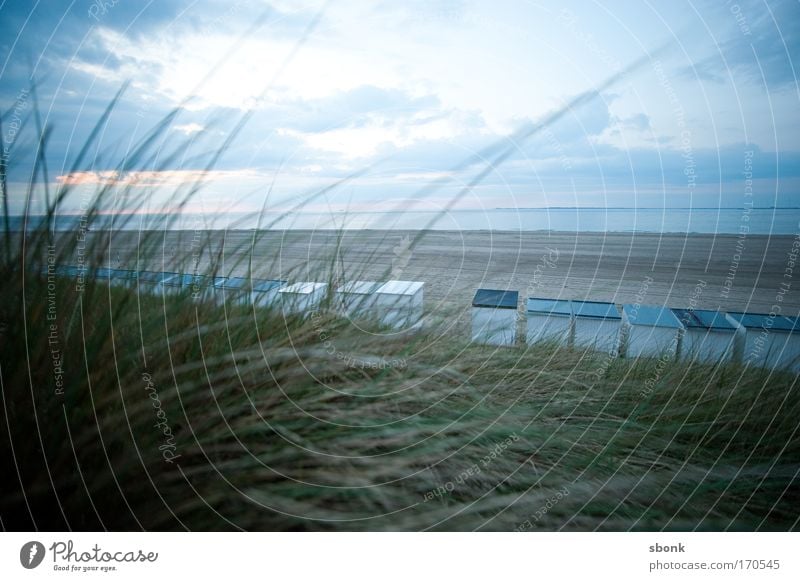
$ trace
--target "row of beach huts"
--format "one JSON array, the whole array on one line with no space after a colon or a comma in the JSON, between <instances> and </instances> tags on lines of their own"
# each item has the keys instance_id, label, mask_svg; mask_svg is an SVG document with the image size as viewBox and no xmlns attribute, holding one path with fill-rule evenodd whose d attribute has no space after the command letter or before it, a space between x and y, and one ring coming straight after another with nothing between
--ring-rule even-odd
<instances>
[{"instance_id":1,"label":"row of beach huts","mask_svg":"<svg viewBox=\"0 0 800 581\"><path fill-rule=\"evenodd\" d=\"M800 319L775 313L763 314L694 309L684 309L642 304L623 304L620 309L615 303L528 297L525 311L526 317L525 341L529 344L546 341L568 346L591 348L617 356L691 360L713 364L728 361L740 361L754 366L800 372ZM472 303L472 340L497 345L515 344L519 295L516 291L478 289Z\"/></svg>"},{"instance_id":2,"label":"row of beach huts","mask_svg":"<svg viewBox=\"0 0 800 581\"><path fill-rule=\"evenodd\" d=\"M42 273L69 278L86 277L115 286L136 289L139 293L156 294L185 294L197 299L211 299L219 304L244 305L259 307L279 306L285 314L307 314L317 310L328 296L329 284L318 282L295 282L291 284L284 280L259 279L243 277L209 276L201 274L185 274L172 272L142 271L106 268L100 268L83 275L77 266L58 266L49 271L45 268ZM419 324L423 313L423 282L392 280L385 282L351 281L334 289L333 304L349 316L362 314L374 316L384 325L397 329L407 329Z\"/></svg>"},{"instance_id":3,"label":"row of beach huts","mask_svg":"<svg viewBox=\"0 0 800 581\"><path fill-rule=\"evenodd\" d=\"M774 313L762 314L692 309L673 309L657 305L631 304L618 305L608 302L584 301L529 297L524 308L526 327L524 339L529 344L545 341L566 346L595 349L615 356L694 360L715 364L722 361L740 361L756 366L800 372L800 323L797 318ZM329 292L328 283L275 280L101 268L89 273L94 279L111 285L138 289L140 293L165 294L182 293L223 303L257 306L279 306L285 314L307 314L319 309ZM333 291L331 304L349 317L370 317L391 328L403 330L419 326L423 316L424 282L391 280L386 282L353 281L342 284ZM477 289L472 302L472 342L501 346L516 344L519 313L519 292L510 290ZM67 277L85 276L75 266L59 266L44 270L45 274Z\"/></svg>"}]
</instances>

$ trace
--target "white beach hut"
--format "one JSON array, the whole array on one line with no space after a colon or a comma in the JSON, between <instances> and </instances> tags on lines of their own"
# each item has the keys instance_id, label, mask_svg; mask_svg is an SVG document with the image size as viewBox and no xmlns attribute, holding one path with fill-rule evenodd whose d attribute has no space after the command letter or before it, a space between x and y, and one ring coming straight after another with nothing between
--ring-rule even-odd
<instances>
[{"instance_id":1,"label":"white beach hut","mask_svg":"<svg viewBox=\"0 0 800 581\"><path fill-rule=\"evenodd\" d=\"M658 306L625 304L623 308L622 323L626 356L634 358L639 357L675 357L678 352L683 327L680 321L670 309Z\"/></svg>"},{"instance_id":2,"label":"white beach hut","mask_svg":"<svg viewBox=\"0 0 800 581\"><path fill-rule=\"evenodd\" d=\"M730 360L734 354L736 346L738 324L731 322L721 311L705 310L671 309L685 328L681 341L680 354L681 358L712 364Z\"/></svg>"},{"instance_id":3,"label":"white beach hut","mask_svg":"<svg viewBox=\"0 0 800 581\"><path fill-rule=\"evenodd\" d=\"M280 280L276 280L254 279L251 292L251 303L256 307L265 307L273 305L277 302L279 295L279 291L286 283L286 281Z\"/></svg>"},{"instance_id":4,"label":"white beach hut","mask_svg":"<svg viewBox=\"0 0 800 581\"><path fill-rule=\"evenodd\" d=\"M77 266L68 265L64 266L59 266L55 267L54 272L57 277L68 278L77 278L80 273L80 268Z\"/></svg>"},{"instance_id":5,"label":"white beach hut","mask_svg":"<svg viewBox=\"0 0 800 581\"><path fill-rule=\"evenodd\" d=\"M528 344L544 341L557 343L565 346L571 344L572 330L572 310L569 300L541 298L528 298L526 311L527 325L526 340Z\"/></svg>"},{"instance_id":6,"label":"white beach hut","mask_svg":"<svg viewBox=\"0 0 800 581\"><path fill-rule=\"evenodd\" d=\"M135 288L137 279L137 271L124 269L113 269L109 276L108 282L110 286L130 288Z\"/></svg>"},{"instance_id":7,"label":"white beach hut","mask_svg":"<svg viewBox=\"0 0 800 581\"><path fill-rule=\"evenodd\" d=\"M786 317L792 324L792 329L789 333L781 362L783 366L797 373L800 373L800 315L793 317Z\"/></svg>"},{"instance_id":8,"label":"white beach hut","mask_svg":"<svg viewBox=\"0 0 800 581\"><path fill-rule=\"evenodd\" d=\"M229 278L226 276L207 276L206 280L208 284L200 291L199 295L195 295L195 298L207 299L214 300L216 295L216 290L217 286L222 284Z\"/></svg>"},{"instance_id":9,"label":"white beach hut","mask_svg":"<svg viewBox=\"0 0 800 581\"><path fill-rule=\"evenodd\" d=\"M215 302L220 305L227 304L230 306L238 304L243 305L248 304L251 298L249 279L244 277L232 277L225 278L214 283L213 289Z\"/></svg>"},{"instance_id":10,"label":"white beach hut","mask_svg":"<svg viewBox=\"0 0 800 581\"><path fill-rule=\"evenodd\" d=\"M193 296L193 298L203 298L207 296L209 292L209 288L212 284L212 279L206 275L196 274L179 274L178 276L165 280L162 284L163 289L166 294L188 294Z\"/></svg>"},{"instance_id":11,"label":"white beach hut","mask_svg":"<svg viewBox=\"0 0 800 581\"><path fill-rule=\"evenodd\" d=\"M352 281L344 284L336 289L334 298L336 306L348 317L374 315L375 297L375 293L382 285L382 283L370 281Z\"/></svg>"},{"instance_id":12,"label":"white beach hut","mask_svg":"<svg viewBox=\"0 0 800 581\"><path fill-rule=\"evenodd\" d=\"M95 281L113 286L123 287L132 287L136 280L134 273L137 271L100 267L92 272Z\"/></svg>"},{"instance_id":13,"label":"white beach hut","mask_svg":"<svg viewBox=\"0 0 800 581\"><path fill-rule=\"evenodd\" d=\"M60 278L79 279L83 278L85 280L89 273L85 267L70 265L53 265L52 272L53 276ZM46 265L42 270L43 275L48 276L48 268Z\"/></svg>"},{"instance_id":14,"label":"white beach hut","mask_svg":"<svg viewBox=\"0 0 800 581\"><path fill-rule=\"evenodd\" d=\"M299 282L282 287L278 291L282 309L285 314L308 314L313 311L317 310L327 291L327 284L315 282Z\"/></svg>"},{"instance_id":15,"label":"white beach hut","mask_svg":"<svg viewBox=\"0 0 800 581\"><path fill-rule=\"evenodd\" d=\"M179 276L178 273L171 272L139 271L136 277L139 293L160 294L165 291L164 283Z\"/></svg>"},{"instance_id":16,"label":"white beach hut","mask_svg":"<svg viewBox=\"0 0 800 581\"><path fill-rule=\"evenodd\" d=\"M374 308L381 323L395 329L401 329L413 326L421 320L423 313L423 302L424 282L418 281L412 281L390 280L379 287L374 293Z\"/></svg>"},{"instance_id":17,"label":"white beach hut","mask_svg":"<svg viewBox=\"0 0 800 581\"><path fill-rule=\"evenodd\" d=\"M169 279L163 282L163 287L165 294L177 294L181 293L189 287L193 276L189 274L180 274L177 276Z\"/></svg>"},{"instance_id":18,"label":"white beach hut","mask_svg":"<svg viewBox=\"0 0 800 581\"><path fill-rule=\"evenodd\" d=\"M519 296L518 291L510 291L490 289L477 289L472 302L472 342L495 345L513 345L516 340L517 312Z\"/></svg>"},{"instance_id":19,"label":"white beach hut","mask_svg":"<svg viewBox=\"0 0 800 581\"><path fill-rule=\"evenodd\" d=\"M96 281L108 284L114 274L114 269L108 268L99 268L93 271L93 276Z\"/></svg>"},{"instance_id":20,"label":"white beach hut","mask_svg":"<svg viewBox=\"0 0 800 581\"><path fill-rule=\"evenodd\" d=\"M619 348L619 338L622 318L614 303L590 301L572 301L571 303L574 320L574 342L576 346L593 348L604 353L616 353Z\"/></svg>"},{"instance_id":21,"label":"white beach hut","mask_svg":"<svg viewBox=\"0 0 800 581\"><path fill-rule=\"evenodd\" d=\"M779 315L728 312L728 318L733 322L739 324L739 332L742 342L742 361L747 364L770 369L788 369L796 372L800 372L800 330L796 317L790 318Z\"/></svg>"}]
</instances>

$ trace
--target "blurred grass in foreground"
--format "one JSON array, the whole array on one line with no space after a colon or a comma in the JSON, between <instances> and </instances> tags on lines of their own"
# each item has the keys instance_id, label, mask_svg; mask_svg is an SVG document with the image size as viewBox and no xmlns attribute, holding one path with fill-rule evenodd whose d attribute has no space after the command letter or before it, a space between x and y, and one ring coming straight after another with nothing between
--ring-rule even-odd
<instances>
[{"instance_id":1,"label":"blurred grass in foreground","mask_svg":"<svg viewBox=\"0 0 800 581\"><path fill-rule=\"evenodd\" d=\"M81 295L68 280L57 281L57 339L53 340L47 313L47 280L27 272L23 304L21 272L3 285L2 381L4 474L1 513L5 528L140 529L474 529L790 529L796 527L799 401L793 377L730 367L673 366L660 377L651 395L641 389L656 367L648 362L601 361L603 356L540 347L493 350L454 339L426 345L429 336L377 340L332 315L285 321L280 312L197 304L184 297L137 296L133 291L89 284ZM64 397L56 392L52 347L59 347ZM403 365L370 367L362 362L400 360ZM335 349L324 348L319 329L323 328Z\"/></svg>"}]
</instances>

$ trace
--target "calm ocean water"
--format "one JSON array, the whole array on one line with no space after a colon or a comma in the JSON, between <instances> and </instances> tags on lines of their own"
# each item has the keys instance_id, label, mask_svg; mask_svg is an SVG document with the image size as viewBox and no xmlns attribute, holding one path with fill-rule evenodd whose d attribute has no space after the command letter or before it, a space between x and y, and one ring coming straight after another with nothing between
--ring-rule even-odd
<instances>
[{"instance_id":1,"label":"calm ocean water","mask_svg":"<svg viewBox=\"0 0 800 581\"><path fill-rule=\"evenodd\" d=\"M276 229L394 229L475 230L621 232L677 233L760 234L797 234L800 230L800 209L631 209L560 208L556 209L530 209L454 210L444 214L425 211L387 212L316 213L305 212L286 216L267 213L261 218L261 226ZM215 216L183 215L170 225L170 229L247 229L257 226L257 215L224 214ZM164 229L164 215L136 216L126 225L125 229ZM58 229L64 230L76 227L77 217L65 216L59 220ZM106 218L93 224L93 230L109 226L111 222ZM14 227L21 230L21 219L15 219ZM121 227L116 220L115 228Z\"/></svg>"},{"instance_id":2,"label":"calm ocean water","mask_svg":"<svg viewBox=\"0 0 800 581\"><path fill-rule=\"evenodd\" d=\"M794 234L800 232L800 209L752 209L748 211L740 209L585 209L561 208L553 209L509 210L499 209L484 211L458 210L442 215L431 212L411 212L391 214L363 213L344 215L321 214L291 217L279 223L279 227L294 228L368 228L460 230L583 231L592 232L713 233L738 234L744 228L751 234Z\"/></svg>"}]
</instances>

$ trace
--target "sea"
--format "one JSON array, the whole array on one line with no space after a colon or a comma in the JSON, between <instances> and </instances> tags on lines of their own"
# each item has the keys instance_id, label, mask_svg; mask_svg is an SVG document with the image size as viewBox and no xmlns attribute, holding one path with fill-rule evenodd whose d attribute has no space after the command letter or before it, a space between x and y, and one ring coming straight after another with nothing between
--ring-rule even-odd
<instances>
[{"instance_id":1,"label":"sea","mask_svg":"<svg viewBox=\"0 0 800 581\"><path fill-rule=\"evenodd\" d=\"M88 225L90 230L111 229L140 230L158 229L183 230L218 229L324 229L328 230L353 229L541 231L585 232L742 234L755 235L800 235L800 208L545 208L513 209L497 208L485 210L469 210L459 209L442 212L425 211L361 212L296 212L291 214L271 212L249 214L243 213L166 215L162 214L147 214L128 216L96 216ZM81 216L65 215L57 218L56 229L62 231L81 227ZM10 228L17 231L25 229L23 217L13 217ZM32 216L27 220L27 229L40 222L42 217Z\"/></svg>"}]
</instances>

